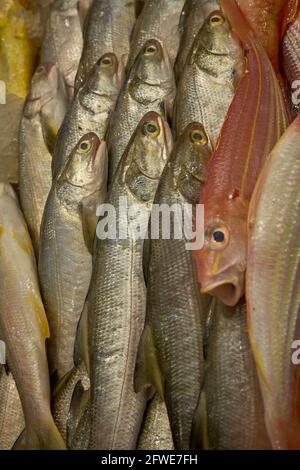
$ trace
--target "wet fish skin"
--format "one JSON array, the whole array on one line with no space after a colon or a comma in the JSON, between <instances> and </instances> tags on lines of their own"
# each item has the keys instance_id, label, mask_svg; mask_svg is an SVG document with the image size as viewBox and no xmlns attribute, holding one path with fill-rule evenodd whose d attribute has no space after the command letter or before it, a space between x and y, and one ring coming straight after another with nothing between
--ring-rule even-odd
<instances>
[{"instance_id":1,"label":"wet fish skin","mask_svg":"<svg viewBox=\"0 0 300 470\"><path fill-rule=\"evenodd\" d=\"M250 199L261 170L267 157L289 123L289 119L282 93L272 65L264 49L241 13L234 0L225 0L221 2L224 10L230 19L231 25L243 44L247 59L247 68L240 81L223 126L218 143L209 165L207 181L202 190L201 199L205 206L204 221L204 248L193 252L197 262L198 277L202 292L218 297L225 305L235 306L245 293L245 274L247 262L247 221ZM247 103L247 113L244 113L244 103ZM200 229L202 234L203 225Z\"/></svg>"},{"instance_id":2,"label":"wet fish skin","mask_svg":"<svg viewBox=\"0 0 300 470\"><path fill-rule=\"evenodd\" d=\"M271 448L264 421L264 408L254 361L247 332L247 318L246 305L242 303L235 307L224 306L221 301L217 300L214 308L208 343L205 372L204 391L206 397L207 431L210 449L221 450L266 450Z\"/></svg>"},{"instance_id":3,"label":"wet fish skin","mask_svg":"<svg viewBox=\"0 0 300 470\"><path fill-rule=\"evenodd\" d=\"M80 139L63 168L54 181L46 203L41 229L41 245L39 263L39 273L42 293L50 327L51 335L48 345L48 352L50 373L56 372L58 380L73 368L74 344L78 322L83 308L90 281L92 266L92 248L96 225L96 206L103 201L106 193L107 161L106 144L98 139L97 134L90 133L85 135Z\"/></svg>"},{"instance_id":4,"label":"wet fish skin","mask_svg":"<svg viewBox=\"0 0 300 470\"><path fill-rule=\"evenodd\" d=\"M1 183L0 188L0 245L1 252L0 269L1 279L0 306L0 319L1 339L5 341L7 354L7 364L15 379L22 404L25 422L25 431L16 443L15 448L26 449L65 449L65 445L54 423L50 408L50 394L49 373L45 345L45 341L49 336L49 328L39 290L35 260L31 242L24 219L19 207L15 193L10 185Z\"/></svg>"},{"instance_id":5,"label":"wet fish skin","mask_svg":"<svg viewBox=\"0 0 300 470\"><path fill-rule=\"evenodd\" d=\"M85 81L97 60L104 54L110 52L114 53L119 61L126 65L129 52L129 42L132 28L135 21L135 8L134 1L122 0L95 0L90 9L86 22L84 37L84 45L82 54L76 78L76 89L78 89Z\"/></svg>"},{"instance_id":6,"label":"wet fish skin","mask_svg":"<svg viewBox=\"0 0 300 470\"><path fill-rule=\"evenodd\" d=\"M19 394L14 380L11 373L7 372L5 366L0 366L0 450L10 450L24 428L24 418Z\"/></svg>"},{"instance_id":7,"label":"wet fish skin","mask_svg":"<svg viewBox=\"0 0 300 470\"><path fill-rule=\"evenodd\" d=\"M74 88L74 83L83 47L83 39L78 9L78 0L55 0L51 6L50 12L46 26L45 34L41 50L41 64L46 63L52 63L57 65L63 74L65 79L70 98L72 97Z\"/></svg>"},{"instance_id":8,"label":"wet fish skin","mask_svg":"<svg viewBox=\"0 0 300 470\"><path fill-rule=\"evenodd\" d=\"M204 22L192 45L182 74L178 84L174 108L174 131L176 136L180 135L186 125L193 121L201 122L209 135L213 148L215 147L230 104L233 98L237 84L243 69L243 52L238 40L233 34L227 21L221 11L217 10L211 13Z\"/></svg>"},{"instance_id":9,"label":"wet fish skin","mask_svg":"<svg viewBox=\"0 0 300 470\"><path fill-rule=\"evenodd\" d=\"M139 349L135 382L137 391L152 384L166 403L170 420L175 449L190 449L193 422L196 415L204 373L203 338L207 301L206 297L200 295L195 264L191 252L186 250L186 241L184 237L174 239L174 226L180 226L176 215L171 223L171 239L162 238L162 226L159 230L159 236L145 241L144 256L146 266L147 308L145 327ZM183 209L185 203L194 204L198 201L200 189L206 179L206 167L211 155L211 148L209 140L202 125L196 122L187 126L175 145L172 155L162 175L153 204L165 204L169 207L176 203ZM150 222L154 216L152 212Z\"/></svg>"},{"instance_id":10,"label":"wet fish skin","mask_svg":"<svg viewBox=\"0 0 300 470\"><path fill-rule=\"evenodd\" d=\"M158 41L151 39L145 43L129 73L128 77L122 88L109 126L107 139L109 156L109 183L111 183L115 172L132 134L143 116L148 112L153 111L163 114L166 112L170 115L172 110L175 93L175 83L174 74L168 57L165 50L161 46Z\"/></svg>"},{"instance_id":11,"label":"wet fish skin","mask_svg":"<svg viewBox=\"0 0 300 470\"><path fill-rule=\"evenodd\" d=\"M184 68L186 60L197 34L203 23L209 14L218 9L219 7L217 0L205 0L201 1L195 0L186 0L181 15L181 25L182 32L179 50L175 65L175 72L177 80L179 80Z\"/></svg>"},{"instance_id":12,"label":"wet fish skin","mask_svg":"<svg viewBox=\"0 0 300 470\"><path fill-rule=\"evenodd\" d=\"M248 261L246 279L246 288L248 315L248 326L251 344L255 359L264 400L266 425L274 449L300 449L299 388L299 367L293 359L293 354L297 352L293 346L293 340L299 340L299 212L300 199L299 188L300 161L299 157L300 131L300 120L299 115L285 132L271 153L258 180L250 205L248 223L249 236L248 249Z\"/></svg>"},{"instance_id":13,"label":"wet fish skin","mask_svg":"<svg viewBox=\"0 0 300 470\"><path fill-rule=\"evenodd\" d=\"M116 100L121 86L123 82L123 75L124 71L121 64L113 53L106 53L97 62L88 78L81 88L75 93L58 135L53 158L52 171L54 178L63 166L71 151L83 135L89 132L93 132L97 134L99 139L103 139L105 135L111 113L114 109Z\"/></svg>"},{"instance_id":14,"label":"wet fish skin","mask_svg":"<svg viewBox=\"0 0 300 470\"><path fill-rule=\"evenodd\" d=\"M63 79L57 67L49 64L38 68L32 80L31 90L25 104L20 126L19 141L19 186L21 207L25 217L33 243L36 256L38 256L39 250L40 227L46 200L52 184L52 174L51 169L52 155L46 140L54 139L63 120L67 105L67 97Z\"/></svg>"},{"instance_id":15,"label":"wet fish skin","mask_svg":"<svg viewBox=\"0 0 300 470\"><path fill-rule=\"evenodd\" d=\"M155 394L148 407L145 413L144 419L137 447L138 450L174 450L174 446L170 426L169 419L165 403L161 399L158 394Z\"/></svg>"},{"instance_id":16,"label":"wet fish skin","mask_svg":"<svg viewBox=\"0 0 300 470\"><path fill-rule=\"evenodd\" d=\"M135 24L132 34L130 46L130 53L128 61L127 69L130 70L140 50L147 40L154 39L158 40L166 50L170 58L171 63L173 67L178 51L180 38L179 27L180 15L184 4L184 0L146 0L142 10Z\"/></svg>"},{"instance_id":17,"label":"wet fish skin","mask_svg":"<svg viewBox=\"0 0 300 470\"><path fill-rule=\"evenodd\" d=\"M52 411L55 422L65 442L69 442L69 437L68 426L70 418L70 409L75 389L79 382L84 390L89 390L90 386L90 381L84 364L80 363L79 365L74 367L71 371L64 376L54 389L52 397Z\"/></svg>"},{"instance_id":18,"label":"wet fish skin","mask_svg":"<svg viewBox=\"0 0 300 470\"><path fill-rule=\"evenodd\" d=\"M142 258L143 239L135 238L130 232L124 240L118 232L115 239L97 239L94 257L93 273L89 295L89 316L92 320L90 347L91 373L91 429L89 449L135 449L147 399L143 393L135 393L133 387L133 378L138 344L143 327L146 305L146 295L143 275ZM132 137L118 168L113 184L106 201L115 207L117 220L122 224L131 217L129 212L122 214L119 208L120 196L126 198L128 207L132 214L131 223L137 224L137 207L140 213L142 227L146 229L151 206L160 176L170 151L172 137L168 126L157 113L151 112L143 117Z\"/></svg>"}]
</instances>

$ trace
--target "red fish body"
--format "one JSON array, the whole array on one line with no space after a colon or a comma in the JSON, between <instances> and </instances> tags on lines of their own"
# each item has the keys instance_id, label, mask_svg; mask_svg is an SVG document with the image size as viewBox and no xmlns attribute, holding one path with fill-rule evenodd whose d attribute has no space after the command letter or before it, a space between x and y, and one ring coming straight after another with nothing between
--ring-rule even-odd
<instances>
[{"instance_id":1,"label":"red fish body","mask_svg":"<svg viewBox=\"0 0 300 470\"><path fill-rule=\"evenodd\" d=\"M244 293L247 244L247 217L250 198L264 161L288 125L288 118L282 94L272 65L261 43L255 37L234 0L222 0L221 4L231 23L234 30L242 42L246 51L246 71L241 79L235 96L222 129L218 144L209 165L207 181L200 196L200 201L204 206L205 244L203 249L195 252L198 271L198 278L203 292L208 292L218 297L227 305L235 305Z\"/></svg>"}]
</instances>

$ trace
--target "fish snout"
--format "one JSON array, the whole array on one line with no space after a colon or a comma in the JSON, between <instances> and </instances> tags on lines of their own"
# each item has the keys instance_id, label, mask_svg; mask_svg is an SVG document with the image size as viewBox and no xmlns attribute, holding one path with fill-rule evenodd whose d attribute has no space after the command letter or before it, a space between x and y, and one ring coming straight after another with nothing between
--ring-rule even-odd
<instances>
[{"instance_id":1,"label":"fish snout","mask_svg":"<svg viewBox=\"0 0 300 470\"><path fill-rule=\"evenodd\" d=\"M245 292L245 276L244 272L237 272L233 273L229 272L224 272L219 275L215 276L209 278L201 284L201 293L207 293L218 298L226 305L231 306L235 306L244 294Z\"/></svg>"}]
</instances>

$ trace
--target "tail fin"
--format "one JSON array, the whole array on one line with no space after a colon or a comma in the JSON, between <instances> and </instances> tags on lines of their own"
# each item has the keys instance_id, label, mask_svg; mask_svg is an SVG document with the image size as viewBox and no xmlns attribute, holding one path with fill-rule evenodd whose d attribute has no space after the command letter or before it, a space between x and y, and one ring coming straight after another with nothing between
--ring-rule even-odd
<instances>
[{"instance_id":1,"label":"tail fin","mask_svg":"<svg viewBox=\"0 0 300 470\"><path fill-rule=\"evenodd\" d=\"M67 449L66 445L53 421L48 427L43 426L39 429L25 429L21 434L13 446L13 450L65 450Z\"/></svg>"}]
</instances>

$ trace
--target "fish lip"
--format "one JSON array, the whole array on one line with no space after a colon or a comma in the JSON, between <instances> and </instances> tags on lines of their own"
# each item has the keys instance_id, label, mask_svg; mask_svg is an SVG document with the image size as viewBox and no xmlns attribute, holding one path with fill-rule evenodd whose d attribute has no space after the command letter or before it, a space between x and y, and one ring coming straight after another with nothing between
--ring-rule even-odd
<instances>
[{"instance_id":1,"label":"fish lip","mask_svg":"<svg viewBox=\"0 0 300 470\"><path fill-rule=\"evenodd\" d=\"M214 296L218 297L225 305L231 306L235 306L243 295L245 291L244 283L236 276L232 276L224 279L220 279L210 280L206 283L201 285L201 293L207 293ZM225 291L225 285L229 287Z\"/></svg>"}]
</instances>

